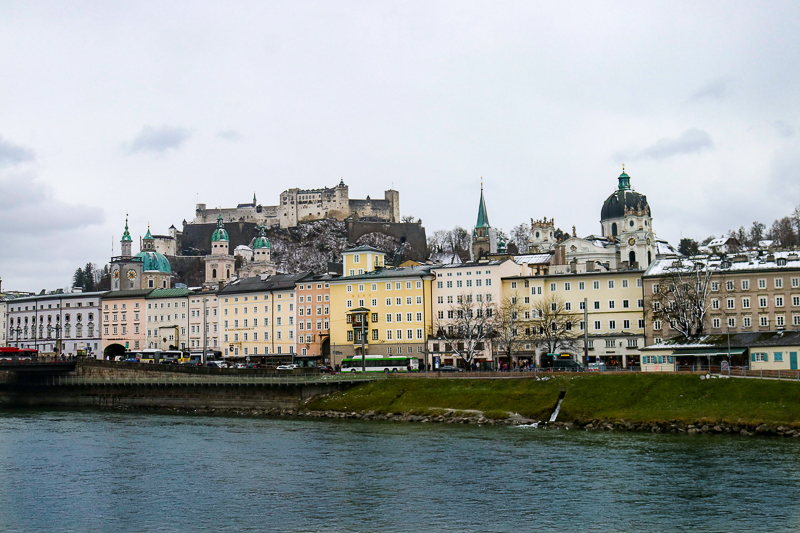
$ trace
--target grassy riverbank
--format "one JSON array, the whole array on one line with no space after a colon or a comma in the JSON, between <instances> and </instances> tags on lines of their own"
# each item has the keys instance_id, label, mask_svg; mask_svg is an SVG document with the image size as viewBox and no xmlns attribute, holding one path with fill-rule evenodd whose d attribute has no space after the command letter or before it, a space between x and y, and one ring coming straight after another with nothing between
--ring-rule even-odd
<instances>
[{"instance_id":1,"label":"grassy riverbank","mask_svg":"<svg viewBox=\"0 0 800 533\"><path fill-rule=\"evenodd\" d=\"M567 390L558 420L569 421L606 420L625 420L636 422L667 420L743 423L800 424L800 383L757 379L717 379L701 380L699 375L632 374L612 375L588 375L555 377L543 382L532 379L392 379L369 383L344 392L313 400L304 407L314 410L425 414L439 414L445 410L466 411L480 411L489 418L507 418L512 412L536 420L546 419L555 407L561 389Z\"/></svg>"}]
</instances>

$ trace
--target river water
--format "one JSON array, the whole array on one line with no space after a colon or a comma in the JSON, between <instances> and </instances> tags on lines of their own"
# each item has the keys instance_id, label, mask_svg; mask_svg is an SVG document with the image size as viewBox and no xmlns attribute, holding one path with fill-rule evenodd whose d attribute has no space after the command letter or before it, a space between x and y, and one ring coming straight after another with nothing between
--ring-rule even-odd
<instances>
[{"instance_id":1,"label":"river water","mask_svg":"<svg viewBox=\"0 0 800 533\"><path fill-rule=\"evenodd\" d=\"M400 423L147 414L125 412L28 410L0 412L0 531L148 532L153 531L419 532L618 531L796 531L800 529L800 443L797 439L685 436Z\"/></svg>"}]
</instances>

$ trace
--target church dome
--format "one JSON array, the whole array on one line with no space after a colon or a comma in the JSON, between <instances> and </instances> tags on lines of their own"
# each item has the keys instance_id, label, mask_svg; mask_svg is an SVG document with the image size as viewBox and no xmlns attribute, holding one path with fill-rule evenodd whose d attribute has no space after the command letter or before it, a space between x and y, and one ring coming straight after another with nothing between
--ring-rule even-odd
<instances>
[{"instance_id":1,"label":"church dome","mask_svg":"<svg viewBox=\"0 0 800 533\"><path fill-rule=\"evenodd\" d=\"M224 224L223 219L221 213L219 213L217 221L217 226L212 235L212 242L229 241L228 233L224 228Z\"/></svg>"},{"instance_id":2,"label":"church dome","mask_svg":"<svg viewBox=\"0 0 800 533\"><path fill-rule=\"evenodd\" d=\"M259 227L259 236L255 240L253 245L253 249L271 249L271 244L265 234L265 229L263 225Z\"/></svg>"},{"instance_id":3,"label":"church dome","mask_svg":"<svg viewBox=\"0 0 800 533\"><path fill-rule=\"evenodd\" d=\"M624 171L619 177L619 188L607 198L604 203L601 210L601 222L606 220L624 218L626 210L631 210L643 212L648 216L652 216L646 196L636 192L630 189L630 178Z\"/></svg>"},{"instance_id":4,"label":"church dome","mask_svg":"<svg viewBox=\"0 0 800 533\"><path fill-rule=\"evenodd\" d=\"M169 262L165 256L155 251L141 251L134 257L140 258L143 264L142 270L145 272L152 271L156 271L166 273L171 273L171 267Z\"/></svg>"}]
</instances>

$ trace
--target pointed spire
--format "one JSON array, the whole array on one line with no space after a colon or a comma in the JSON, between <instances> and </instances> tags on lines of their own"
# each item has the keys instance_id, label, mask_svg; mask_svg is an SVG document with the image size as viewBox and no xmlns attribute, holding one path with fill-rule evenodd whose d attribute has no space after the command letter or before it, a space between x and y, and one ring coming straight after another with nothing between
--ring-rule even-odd
<instances>
[{"instance_id":1,"label":"pointed spire","mask_svg":"<svg viewBox=\"0 0 800 533\"><path fill-rule=\"evenodd\" d=\"M483 191L483 181L481 176L481 194L480 199L478 216L476 226L476 228L488 228L490 227Z\"/></svg>"},{"instance_id":2,"label":"pointed spire","mask_svg":"<svg viewBox=\"0 0 800 533\"><path fill-rule=\"evenodd\" d=\"M122 241L132 241L131 234L130 236L128 225L128 215L126 212L126 216L125 229L122 237Z\"/></svg>"},{"instance_id":3,"label":"pointed spire","mask_svg":"<svg viewBox=\"0 0 800 533\"><path fill-rule=\"evenodd\" d=\"M253 206L256 206L257 205L256 194L254 190L253 202Z\"/></svg>"},{"instance_id":4,"label":"pointed spire","mask_svg":"<svg viewBox=\"0 0 800 533\"><path fill-rule=\"evenodd\" d=\"M150 229L150 225L148 222L148 229L146 234L144 237L145 240L153 240L152 233L151 235Z\"/></svg>"}]
</instances>

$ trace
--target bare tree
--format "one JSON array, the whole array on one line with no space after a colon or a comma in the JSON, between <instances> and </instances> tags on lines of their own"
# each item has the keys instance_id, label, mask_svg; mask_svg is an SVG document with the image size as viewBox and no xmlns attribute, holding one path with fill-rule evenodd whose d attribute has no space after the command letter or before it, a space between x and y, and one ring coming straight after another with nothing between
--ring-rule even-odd
<instances>
[{"instance_id":1,"label":"bare tree","mask_svg":"<svg viewBox=\"0 0 800 533\"><path fill-rule=\"evenodd\" d=\"M471 365L475 357L486 349L486 345L496 329L497 319L497 311L494 303L487 300L483 295L462 294L457 297L457 301L446 312L446 318L437 320L436 327L438 337L448 343L452 352L463 360L467 369L471 369Z\"/></svg>"},{"instance_id":2,"label":"bare tree","mask_svg":"<svg viewBox=\"0 0 800 533\"><path fill-rule=\"evenodd\" d=\"M706 257L695 257L675 261L664 269L664 273L654 291L648 298L647 311L654 321L658 319L683 338L703 335L707 316L715 304L731 294L734 288L727 283L720 269L720 263L712 262ZM723 258L722 263L727 260Z\"/></svg>"},{"instance_id":3,"label":"bare tree","mask_svg":"<svg viewBox=\"0 0 800 533\"><path fill-rule=\"evenodd\" d=\"M531 318L531 312L522 305L520 296L514 294L504 298L499 308L496 324L496 332L494 340L498 348L498 353L504 353L508 358L512 367L515 361L514 355L521 345L526 342L535 342L539 339L538 329Z\"/></svg>"},{"instance_id":4,"label":"bare tree","mask_svg":"<svg viewBox=\"0 0 800 533\"><path fill-rule=\"evenodd\" d=\"M528 252L528 248L531 235L531 230L529 225L524 224L520 224L514 227L511 232L511 238L517 246L519 253L523 254Z\"/></svg>"},{"instance_id":5,"label":"bare tree","mask_svg":"<svg viewBox=\"0 0 800 533\"><path fill-rule=\"evenodd\" d=\"M563 300L556 294L541 298L535 302L536 315L532 319L540 343L544 345L549 353L558 353L558 349L574 350L580 333L578 326L581 317L579 313L568 310Z\"/></svg>"}]
</instances>

